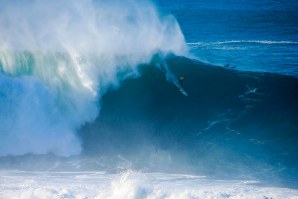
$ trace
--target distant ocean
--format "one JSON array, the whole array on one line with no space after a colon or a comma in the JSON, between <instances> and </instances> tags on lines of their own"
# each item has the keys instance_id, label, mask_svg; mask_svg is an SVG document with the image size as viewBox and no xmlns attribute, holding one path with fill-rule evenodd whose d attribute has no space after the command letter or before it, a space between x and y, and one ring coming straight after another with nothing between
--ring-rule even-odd
<instances>
[{"instance_id":1,"label":"distant ocean","mask_svg":"<svg viewBox=\"0 0 298 199\"><path fill-rule=\"evenodd\" d=\"M264 71L284 74L298 76L298 63L297 59L298 55L298 28L297 24L298 20L298 2L294 0L285 1L265 0L258 1L254 0L250 1L240 0L194 0L190 1L172 0L162 0L157 1L161 8L173 14L177 19L181 27L191 51L201 60L207 62L218 65L230 64L241 70L252 71Z\"/></svg>"},{"instance_id":2,"label":"distant ocean","mask_svg":"<svg viewBox=\"0 0 298 199\"><path fill-rule=\"evenodd\" d=\"M75 198L146 199L241 198L298 198L298 9L298 1L254 0L250 1L240 0L155 0L151 1L91 0L78 1L54 0L37 1L3 0L0 4L0 198Z\"/></svg>"}]
</instances>

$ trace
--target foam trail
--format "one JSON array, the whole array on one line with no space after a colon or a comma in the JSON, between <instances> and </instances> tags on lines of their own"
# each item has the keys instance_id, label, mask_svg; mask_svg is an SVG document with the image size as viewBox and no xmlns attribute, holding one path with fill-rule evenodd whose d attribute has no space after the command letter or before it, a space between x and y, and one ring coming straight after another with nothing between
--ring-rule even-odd
<instances>
[{"instance_id":1,"label":"foam trail","mask_svg":"<svg viewBox=\"0 0 298 199\"><path fill-rule=\"evenodd\" d=\"M33 0L25 1L18 0L14 1L0 1L0 8L0 131L1 135L0 144L0 155L34 153L40 154L53 153L66 156L81 153L80 141L76 135L76 131L86 122L92 122L97 116L99 111L98 102L107 89L112 86L118 86L123 79L137 74L137 65L149 62L153 55L157 52L164 56L169 53L180 54L186 54L187 50L183 35L175 19L170 16L160 16L150 2L126 1L95 1L89 0L77 1L57 0L37 1Z\"/></svg>"}]
</instances>

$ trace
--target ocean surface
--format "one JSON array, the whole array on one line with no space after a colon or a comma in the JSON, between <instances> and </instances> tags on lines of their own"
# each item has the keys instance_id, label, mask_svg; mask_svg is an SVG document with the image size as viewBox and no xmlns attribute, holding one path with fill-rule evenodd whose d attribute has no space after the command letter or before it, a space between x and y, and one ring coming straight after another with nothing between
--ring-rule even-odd
<instances>
[{"instance_id":1,"label":"ocean surface","mask_svg":"<svg viewBox=\"0 0 298 199\"><path fill-rule=\"evenodd\" d=\"M187 42L192 52L202 61L217 65L223 66L229 64L236 67L240 70L251 71L263 71L298 76L297 61L298 33L297 21L298 15L297 11L298 7L298 2L294 0L290 0L285 2L281 1L267 0L253 1L239 0L195 0L191 1L171 0L157 1L161 8L173 14L177 19L185 36Z\"/></svg>"},{"instance_id":2,"label":"ocean surface","mask_svg":"<svg viewBox=\"0 0 298 199\"><path fill-rule=\"evenodd\" d=\"M254 0L191 0L113 1L100 0L68 1L0 0L0 198L73 198L148 199L239 198L298 198L298 11L298 1Z\"/></svg>"}]
</instances>

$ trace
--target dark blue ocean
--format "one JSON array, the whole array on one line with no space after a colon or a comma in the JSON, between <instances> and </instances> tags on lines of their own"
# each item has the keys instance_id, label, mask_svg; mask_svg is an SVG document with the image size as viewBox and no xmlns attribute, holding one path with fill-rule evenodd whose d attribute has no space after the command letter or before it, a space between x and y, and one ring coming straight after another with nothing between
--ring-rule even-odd
<instances>
[{"instance_id":1,"label":"dark blue ocean","mask_svg":"<svg viewBox=\"0 0 298 199\"><path fill-rule=\"evenodd\" d=\"M243 0L165 0L155 0L163 11L172 13L177 19L181 27L187 42L193 54L203 61L222 66L228 64L236 67L241 70L252 71L265 71L298 76L298 63L297 59L298 55L298 2L295 0L284 1L268 0L253 0L249 1Z\"/></svg>"}]
</instances>

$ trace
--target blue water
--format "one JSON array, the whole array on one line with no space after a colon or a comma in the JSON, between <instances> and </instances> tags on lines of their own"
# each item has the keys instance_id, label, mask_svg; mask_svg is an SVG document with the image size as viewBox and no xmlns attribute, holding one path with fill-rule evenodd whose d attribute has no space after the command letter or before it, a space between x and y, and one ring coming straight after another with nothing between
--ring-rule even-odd
<instances>
[{"instance_id":1,"label":"blue water","mask_svg":"<svg viewBox=\"0 0 298 199\"><path fill-rule=\"evenodd\" d=\"M180 0L155 0L160 9L167 13L173 14L177 19L181 27L187 42L193 54L203 61L222 66L228 64L242 70L275 72L289 75L298 76L298 1L294 0L287 1L265 0L253 0L249 1L243 0L188 0L184 1Z\"/></svg>"},{"instance_id":2,"label":"blue water","mask_svg":"<svg viewBox=\"0 0 298 199\"><path fill-rule=\"evenodd\" d=\"M152 172L181 173L205 176L216 179L256 179L267 184L298 188L298 74L298 1L290 1L198 0L158 0L138 1L107 0L66 1L58 0L0 1L0 170L14 169L40 171L102 171L113 173L128 169Z\"/></svg>"}]
</instances>

